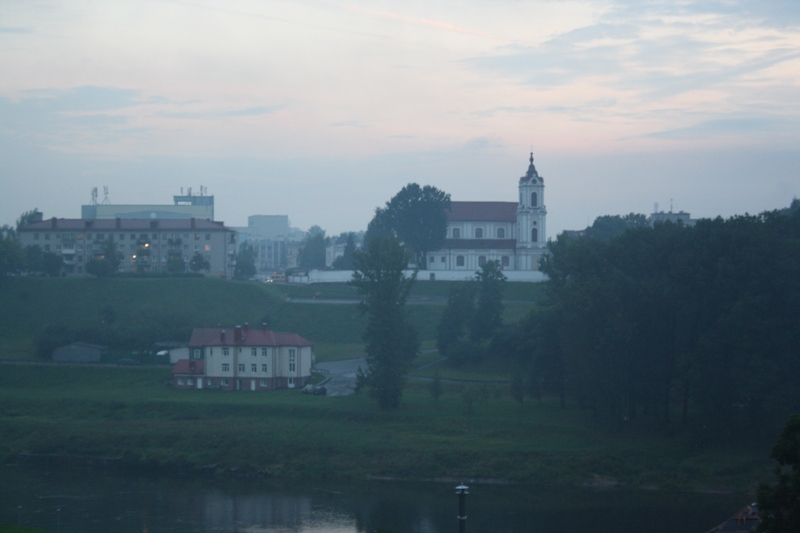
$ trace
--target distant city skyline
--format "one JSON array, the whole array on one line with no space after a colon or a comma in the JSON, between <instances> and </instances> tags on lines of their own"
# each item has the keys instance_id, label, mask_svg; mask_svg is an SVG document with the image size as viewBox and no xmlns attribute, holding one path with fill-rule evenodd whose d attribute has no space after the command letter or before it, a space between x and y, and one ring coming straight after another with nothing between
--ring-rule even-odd
<instances>
[{"instance_id":1,"label":"distant city skyline","mask_svg":"<svg viewBox=\"0 0 800 533\"><path fill-rule=\"evenodd\" d=\"M271 1L24 1L6 0L0 8L0 222L11 225L22 212L36 207L47 217L78 218L94 187L108 186L110 202L121 204L168 204L181 189L205 187L215 198L215 218L231 226L246 226L249 215L287 215L295 228L323 227L329 235L365 229L374 211L409 182L437 186L458 201L514 201L532 147L538 172L544 177L549 239L565 229L583 229L599 215L650 213L655 203L699 218L751 213L786 207L800 190L800 2L789 0L646 2L620 1L368 2L357 4L323 0Z\"/></svg>"}]
</instances>

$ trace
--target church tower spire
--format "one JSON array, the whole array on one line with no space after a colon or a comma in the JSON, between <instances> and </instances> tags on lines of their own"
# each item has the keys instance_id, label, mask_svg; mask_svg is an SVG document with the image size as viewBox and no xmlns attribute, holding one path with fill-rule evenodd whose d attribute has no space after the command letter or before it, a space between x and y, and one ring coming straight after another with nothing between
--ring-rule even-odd
<instances>
[{"instance_id":1,"label":"church tower spire","mask_svg":"<svg viewBox=\"0 0 800 533\"><path fill-rule=\"evenodd\" d=\"M529 159L529 164L526 174L519 179L519 202L517 210L517 250L542 251L546 245L546 210L544 202L544 180L538 173L534 164L533 152L531 151ZM529 265L519 265L523 269L536 269L535 264ZM529 255L529 260L533 263L534 257L540 254Z\"/></svg>"}]
</instances>

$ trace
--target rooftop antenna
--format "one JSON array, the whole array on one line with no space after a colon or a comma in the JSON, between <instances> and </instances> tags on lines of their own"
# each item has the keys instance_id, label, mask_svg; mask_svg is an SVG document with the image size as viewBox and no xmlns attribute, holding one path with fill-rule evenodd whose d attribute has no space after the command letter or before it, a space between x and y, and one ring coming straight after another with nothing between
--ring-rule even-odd
<instances>
[{"instance_id":1,"label":"rooftop antenna","mask_svg":"<svg viewBox=\"0 0 800 533\"><path fill-rule=\"evenodd\" d=\"M187 190L187 196L192 196L192 189L190 186Z\"/></svg>"},{"instance_id":2,"label":"rooftop antenna","mask_svg":"<svg viewBox=\"0 0 800 533\"><path fill-rule=\"evenodd\" d=\"M657 202L655 203L654 204L654 211L652 212L657 213L658 213L659 204Z\"/></svg>"},{"instance_id":3,"label":"rooftop antenna","mask_svg":"<svg viewBox=\"0 0 800 533\"><path fill-rule=\"evenodd\" d=\"M670 198L670 213L674 212L673 211L673 200L674 199Z\"/></svg>"},{"instance_id":4,"label":"rooftop antenna","mask_svg":"<svg viewBox=\"0 0 800 533\"><path fill-rule=\"evenodd\" d=\"M200 196L203 196L204 194L204 189L202 185L200 187Z\"/></svg>"},{"instance_id":5,"label":"rooftop antenna","mask_svg":"<svg viewBox=\"0 0 800 533\"><path fill-rule=\"evenodd\" d=\"M92 200L91 201L91 205L97 205L98 190L96 186L91 189L91 196Z\"/></svg>"},{"instance_id":6,"label":"rooftop antenna","mask_svg":"<svg viewBox=\"0 0 800 533\"><path fill-rule=\"evenodd\" d=\"M108 186L103 186L104 190L104 199L102 203L103 205L107 205L111 203L110 202L108 196Z\"/></svg>"}]
</instances>

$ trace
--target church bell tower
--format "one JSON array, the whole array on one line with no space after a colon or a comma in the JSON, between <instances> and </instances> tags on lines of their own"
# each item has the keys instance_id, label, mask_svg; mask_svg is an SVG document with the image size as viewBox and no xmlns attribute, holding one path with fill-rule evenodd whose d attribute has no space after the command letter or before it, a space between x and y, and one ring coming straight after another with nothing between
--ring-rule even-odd
<instances>
[{"instance_id":1,"label":"church bell tower","mask_svg":"<svg viewBox=\"0 0 800 533\"><path fill-rule=\"evenodd\" d=\"M519 202L517 210L517 250L522 253L518 255L517 268L524 270L536 270L538 257L546 246L546 210L544 202L544 181L535 168L533 155L531 151L527 173L519 179ZM538 251L538 253L525 253L523 250Z\"/></svg>"}]
</instances>

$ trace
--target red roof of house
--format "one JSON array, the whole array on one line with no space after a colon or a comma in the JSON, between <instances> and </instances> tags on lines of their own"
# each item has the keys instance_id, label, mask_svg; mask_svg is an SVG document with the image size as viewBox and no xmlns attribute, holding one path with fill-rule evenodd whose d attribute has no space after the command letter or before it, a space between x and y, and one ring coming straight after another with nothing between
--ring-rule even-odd
<instances>
[{"instance_id":1,"label":"red roof of house","mask_svg":"<svg viewBox=\"0 0 800 533\"><path fill-rule=\"evenodd\" d=\"M194 328L189 344L190 347L214 346L276 346L313 346L313 343L295 333L275 332L264 328L254 329L243 327L234 328Z\"/></svg>"},{"instance_id":2,"label":"red roof of house","mask_svg":"<svg viewBox=\"0 0 800 533\"><path fill-rule=\"evenodd\" d=\"M204 360L198 360L182 359L177 361L172 370L172 374L181 374L204 375Z\"/></svg>"},{"instance_id":3,"label":"red roof of house","mask_svg":"<svg viewBox=\"0 0 800 533\"><path fill-rule=\"evenodd\" d=\"M135 231L168 230L176 231L191 230L226 230L233 231L225 227L223 222L197 218L181 219L75 219L51 218L22 227L19 231L45 231L49 230L84 231Z\"/></svg>"},{"instance_id":4,"label":"red roof of house","mask_svg":"<svg viewBox=\"0 0 800 533\"><path fill-rule=\"evenodd\" d=\"M514 250L516 245L516 239L445 239L444 243L439 250L451 249L454 250L459 250L480 249L484 250L488 249L497 250Z\"/></svg>"},{"instance_id":5,"label":"red roof of house","mask_svg":"<svg viewBox=\"0 0 800 533\"><path fill-rule=\"evenodd\" d=\"M450 205L450 210L448 214L448 222L462 222L467 221L490 222L517 222L517 210L518 204L515 202L476 202L452 201Z\"/></svg>"}]
</instances>

